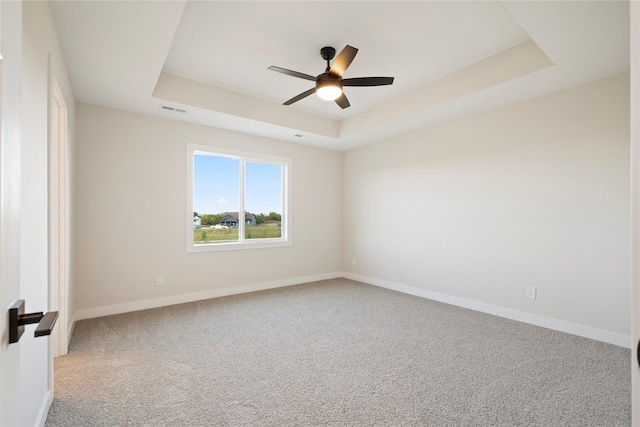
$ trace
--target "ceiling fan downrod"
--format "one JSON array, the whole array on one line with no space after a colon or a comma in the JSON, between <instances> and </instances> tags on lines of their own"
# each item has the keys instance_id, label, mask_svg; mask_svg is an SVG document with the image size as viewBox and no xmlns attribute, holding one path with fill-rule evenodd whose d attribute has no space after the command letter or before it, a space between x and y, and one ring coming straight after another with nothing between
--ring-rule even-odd
<instances>
[{"instance_id":1,"label":"ceiling fan downrod","mask_svg":"<svg viewBox=\"0 0 640 427\"><path fill-rule=\"evenodd\" d=\"M320 54L321 52L321 56L327 63L327 67L325 71L325 72L329 72L330 70L330 60L332 60L335 56L336 51L335 48L328 46L321 48Z\"/></svg>"}]
</instances>

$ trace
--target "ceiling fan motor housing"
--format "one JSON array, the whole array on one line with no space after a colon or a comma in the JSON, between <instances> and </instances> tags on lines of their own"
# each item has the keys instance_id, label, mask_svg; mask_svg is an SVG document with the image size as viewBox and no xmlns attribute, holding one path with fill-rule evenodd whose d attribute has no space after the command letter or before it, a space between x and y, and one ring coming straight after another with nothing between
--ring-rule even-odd
<instances>
[{"instance_id":1,"label":"ceiling fan motor housing","mask_svg":"<svg viewBox=\"0 0 640 427\"><path fill-rule=\"evenodd\" d=\"M318 89L326 85L342 87L342 77L335 74L329 72L325 72L317 76L316 81L316 88Z\"/></svg>"}]
</instances>

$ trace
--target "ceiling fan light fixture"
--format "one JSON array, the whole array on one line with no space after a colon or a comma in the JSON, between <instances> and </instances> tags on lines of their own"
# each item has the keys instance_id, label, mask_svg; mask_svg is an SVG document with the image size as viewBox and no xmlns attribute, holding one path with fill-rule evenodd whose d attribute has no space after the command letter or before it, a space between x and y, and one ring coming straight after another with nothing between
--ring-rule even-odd
<instances>
[{"instance_id":1,"label":"ceiling fan light fixture","mask_svg":"<svg viewBox=\"0 0 640 427\"><path fill-rule=\"evenodd\" d=\"M394 79L393 77L363 77L343 79L343 75L355 57L358 49L351 46L347 45L335 59L331 66L330 60L334 58L335 48L327 46L321 49L321 56L328 63L325 72L315 77L311 75L275 66L271 66L267 69L301 79L315 81L315 87L303 92L284 102L283 105L290 105L303 99L309 96L315 92L322 100L331 101L335 101L338 106L343 109L348 108L350 104L349 100L343 92L343 86L362 86L360 87L391 85Z\"/></svg>"},{"instance_id":2,"label":"ceiling fan light fixture","mask_svg":"<svg viewBox=\"0 0 640 427\"><path fill-rule=\"evenodd\" d=\"M322 99L326 101L333 101L342 95L342 89L341 85L337 82L330 81L326 81L322 83L324 84L318 86L316 92L318 96Z\"/></svg>"}]
</instances>

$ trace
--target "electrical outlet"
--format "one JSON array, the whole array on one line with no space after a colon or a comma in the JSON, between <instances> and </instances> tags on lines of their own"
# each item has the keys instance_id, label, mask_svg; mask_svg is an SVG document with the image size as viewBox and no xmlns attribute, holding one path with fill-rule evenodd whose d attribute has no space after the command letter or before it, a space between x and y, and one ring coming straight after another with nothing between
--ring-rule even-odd
<instances>
[{"instance_id":1,"label":"electrical outlet","mask_svg":"<svg viewBox=\"0 0 640 427\"><path fill-rule=\"evenodd\" d=\"M164 285L164 279L163 275L157 275L156 280L156 286L160 286Z\"/></svg>"},{"instance_id":2,"label":"electrical outlet","mask_svg":"<svg viewBox=\"0 0 640 427\"><path fill-rule=\"evenodd\" d=\"M526 288L526 292L525 294L526 298L536 300L537 292L537 288L535 287L527 286Z\"/></svg>"},{"instance_id":3,"label":"electrical outlet","mask_svg":"<svg viewBox=\"0 0 640 427\"><path fill-rule=\"evenodd\" d=\"M352 260L352 265L355 265L353 266L357 265L357 261L356 257L353 257Z\"/></svg>"}]
</instances>

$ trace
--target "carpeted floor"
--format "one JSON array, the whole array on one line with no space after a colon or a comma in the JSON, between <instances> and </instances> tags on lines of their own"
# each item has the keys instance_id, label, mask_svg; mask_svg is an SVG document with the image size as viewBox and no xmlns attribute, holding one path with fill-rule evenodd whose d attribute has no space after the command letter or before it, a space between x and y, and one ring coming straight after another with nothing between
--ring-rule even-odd
<instances>
[{"instance_id":1,"label":"carpeted floor","mask_svg":"<svg viewBox=\"0 0 640 427\"><path fill-rule=\"evenodd\" d=\"M284 288L81 321L76 325L68 355L55 360L55 397L45 426L378 426L631 426L631 391L630 350L343 279L337 279Z\"/></svg>"}]
</instances>

